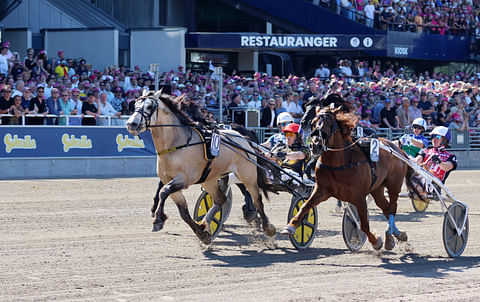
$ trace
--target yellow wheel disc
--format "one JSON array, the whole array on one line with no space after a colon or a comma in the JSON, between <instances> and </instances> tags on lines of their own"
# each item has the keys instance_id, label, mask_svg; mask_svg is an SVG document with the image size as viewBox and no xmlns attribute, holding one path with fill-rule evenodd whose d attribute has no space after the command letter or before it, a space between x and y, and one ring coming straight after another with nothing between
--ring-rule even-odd
<instances>
[{"instance_id":1,"label":"yellow wheel disc","mask_svg":"<svg viewBox=\"0 0 480 302\"><path fill-rule=\"evenodd\" d=\"M297 227L294 235L290 236L290 240L294 246L298 249L303 249L308 247L313 241L317 226L318 220L317 221L318 216L317 213L316 208L312 208ZM306 199L293 197L288 219L289 220L297 214L304 203Z\"/></svg>"},{"instance_id":2,"label":"yellow wheel disc","mask_svg":"<svg viewBox=\"0 0 480 302\"><path fill-rule=\"evenodd\" d=\"M412 199L412 205L415 210L415 211L420 212L424 212L427 208L429 204L428 202L425 202L419 199Z\"/></svg>"},{"instance_id":3,"label":"yellow wheel disc","mask_svg":"<svg viewBox=\"0 0 480 302\"><path fill-rule=\"evenodd\" d=\"M200 196L195 206L194 214L194 218L197 222L201 222L212 206L214 202L212 196L208 192L204 191ZM214 215L213 219L211 221L210 225L210 229L212 233L212 237L215 237L220 229L219 227L222 222L222 211L220 208Z\"/></svg>"}]
</instances>

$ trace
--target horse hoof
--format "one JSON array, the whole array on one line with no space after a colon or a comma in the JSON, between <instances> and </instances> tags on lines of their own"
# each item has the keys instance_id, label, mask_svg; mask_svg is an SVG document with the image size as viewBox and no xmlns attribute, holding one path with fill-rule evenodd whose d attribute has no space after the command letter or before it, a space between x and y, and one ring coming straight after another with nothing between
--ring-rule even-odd
<instances>
[{"instance_id":1,"label":"horse hoof","mask_svg":"<svg viewBox=\"0 0 480 302\"><path fill-rule=\"evenodd\" d=\"M385 243L385 249L390 251L391 250L395 247L395 242L393 236L387 232L385 232L385 238L386 236Z\"/></svg>"},{"instance_id":2,"label":"horse hoof","mask_svg":"<svg viewBox=\"0 0 480 302\"><path fill-rule=\"evenodd\" d=\"M156 232L162 230L163 228L163 223L156 223L158 224L153 224L152 232Z\"/></svg>"},{"instance_id":3,"label":"horse hoof","mask_svg":"<svg viewBox=\"0 0 480 302\"><path fill-rule=\"evenodd\" d=\"M397 239L398 240L404 242L408 240L408 237L406 232L404 232L400 231L398 234L394 235Z\"/></svg>"},{"instance_id":4,"label":"horse hoof","mask_svg":"<svg viewBox=\"0 0 480 302\"><path fill-rule=\"evenodd\" d=\"M268 224L268 225L263 227L264 232L265 230L266 235L270 237L275 235L276 233L276 229L272 224Z\"/></svg>"},{"instance_id":5,"label":"horse hoof","mask_svg":"<svg viewBox=\"0 0 480 302\"><path fill-rule=\"evenodd\" d=\"M380 236L378 237L377 238L377 242L374 246L373 244L373 247L375 250L380 250L383 244L383 240L381 236Z\"/></svg>"},{"instance_id":6,"label":"horse hoof","mask_svg":"<svg viewBox=\"0 0 480 302\"><path fill-rule=\"evenodd\" d=\"M242 209L243 211L243 217L248 223L252 223L257 217L257 211L253 209L251 209L243 205Z\"/></svg>"},{"instance_id":7,"label":"horse hoof","mask_svg":"<svg viewBox=\"0 0 480 302\"><path fill-rule=\"evenodd\" d=\"M296 231L296 228L293 226L289 224L286 224L288 225L284 227L280 233L283 235L294 235Z\"/></svg>"},{"instance_id":8,"label":"horse hoof","mask_svg":"<svg viewBox=\"0 0 480 302\"><path fill-rule=\"evenodd\" d=\"M202 241L203 244L207 245L211 244L212 240L212 238L210 234L206 232L204 232L204 234L198 238Z\"/></svg>"},{"instance_id":9,"label":"horse hoof","mask_svg":"<svg viewBox=\"0 0 480 302\"><path fill-rule=\"evenodd\" d=\"M155 212L151 212L151 217L154 218L155 216Z\"/></svg>"}]
</instances>

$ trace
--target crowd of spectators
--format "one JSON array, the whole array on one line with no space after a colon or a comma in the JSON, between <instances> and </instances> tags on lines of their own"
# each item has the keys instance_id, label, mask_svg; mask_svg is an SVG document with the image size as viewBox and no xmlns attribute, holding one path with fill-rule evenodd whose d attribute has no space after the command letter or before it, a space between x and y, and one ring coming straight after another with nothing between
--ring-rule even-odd
<instances>
[{"instance_id":1,"label":"crowd of spectators","mask_svg":"<svg viewBox=\"0 0 480 302\"><path fill-rule=\"evenodd\" d=\"M159 85L168 85L173 96L184 96L185 106L194 105L201 108L201 114L212 121L221 101L227 117L234 122L245 123L243 109L253 109L261 115L260 126L275 128L277 115L282 112L289 112L297 122L302 117L305 104L311 96L321 97L328 93L340 93L350 103L361 120L361 124L374 127L398 129L409 127L415 118L422 117L428 122L429 127L440 125L460 130L480 126L480 96L479 83L480 73L467 74L460 72L450 75L439 73L406 74L405 68L397 65L382 65L378 63L371 67L368 61L350 61L346 59L338 62L336 66L320 65L312 78L294 76L282 77L256 73L249 77L242 77L233 73L220 79L212 72L195 72L180 66L175 70L162 72L159 77ZM29 49L25 58L20 61L18 53L10 52L9 45L5 43L1 46L0 65L0 114L3 114L2 124L18 124L23 114L30 114L26 119L26 124L66 124L68 115L68 124L99 125L106 124L102 117L109 116L121 125L123 121L115 117L130 115L133 109L134 100L141 95L143 89L150 89L154 83L153 73L143 71L137 66L131 69L124 66L110 66L101 70L94 69L84 58L77 62L71 59L61 50L57 53L58 57L48 57L44 50L35 55L33 49ZM220 81L223 81L223 91L218 95ZM58 118L44 117L48 114L55 114Z\"/></svg>"},{"instance_id":2,"label":"crowd of spectators","mask_svg":"<svg viewBox=\"0 0 480 302\"><path fill-rule=\"evenodd\" d=\"M417 0L413 1L397 0L317 0L313 3L329 8L346 17L364 24L370 27L375 27L384 30L388 30L407 31L420 33L425 32L433 34L440 34L480 36L480 1L476 0Z\"/></svg>"}]
</instances>

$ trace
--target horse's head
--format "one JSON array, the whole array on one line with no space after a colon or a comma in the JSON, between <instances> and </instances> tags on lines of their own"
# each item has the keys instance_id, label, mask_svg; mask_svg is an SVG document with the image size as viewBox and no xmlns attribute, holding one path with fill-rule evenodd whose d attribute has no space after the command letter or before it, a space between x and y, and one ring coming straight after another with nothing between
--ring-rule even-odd
<instances>
[{"instance_id":1,"label":"horse's head","mask_svg":"<svg viewBox=\"0 0 480 302\"><path fill-rule=\"evenodd\" d=\"M162 102L159 102L159 96L161 95L161 91L155 93L155 94L146 92L144 91L143 95L136 100L135 101L135 111L126 122L127 129L131 134L136 135L146 130L151 124L155 124L158 117L157 113Z\"/></svg>"},{"instance_id":2,"label":"horse's head","mask_svg":"<svg viewBox=\"0 0 480 302\"><path fill-rule=\"evenodd\" d=\"M350 113L344 113L342 108L340 106L336 108L328 107L319 109L315 118L312 122L312 126L313 130L311 134L311 150L314 155L319 155L330 147L333 147L334 143L332 139L336 131L339 131L342 135L344 139L348 139L353 128L356 124L357 120L356 116Z\"/></svg>"}]
</instances>

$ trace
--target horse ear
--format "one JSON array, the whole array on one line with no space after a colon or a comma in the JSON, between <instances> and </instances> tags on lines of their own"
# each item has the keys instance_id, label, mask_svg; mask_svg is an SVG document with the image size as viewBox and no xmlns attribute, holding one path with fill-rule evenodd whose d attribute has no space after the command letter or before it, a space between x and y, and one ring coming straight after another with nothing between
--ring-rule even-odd
<instances>
[{"instance_id":1,"label":"horse ear","mask_svg":"<svg viewBox=\"0 0 480 302\"><path fill-rule=\"evenodd\" d=\"M332 110L332 113L336 114L336 113L340 112L342 107L340 106L338 106L338 107ZM333 104L334 103L330 104L333 105Z\"/></svg>"},{"instance_id":2,"label":"horse ear","mask_svg":"<svg viewBox=\"0 0 480 302\"><path fill-rule=\"evenodd\" d=\"M157 99L158 98L162 95L163 88L161 89L160 90L155 92L154 95Z\"/></svg>"},{"instance_id":3,"label":"horse ear","mask_svg":"<svg viewBox=\"0 0 480 302\"><path fill-rule=\"evenodd\" d=\"M148 93L147 89L143 89L142 96L142 97L146 97L148 94Z\"/></svg>"}]
</instances>

